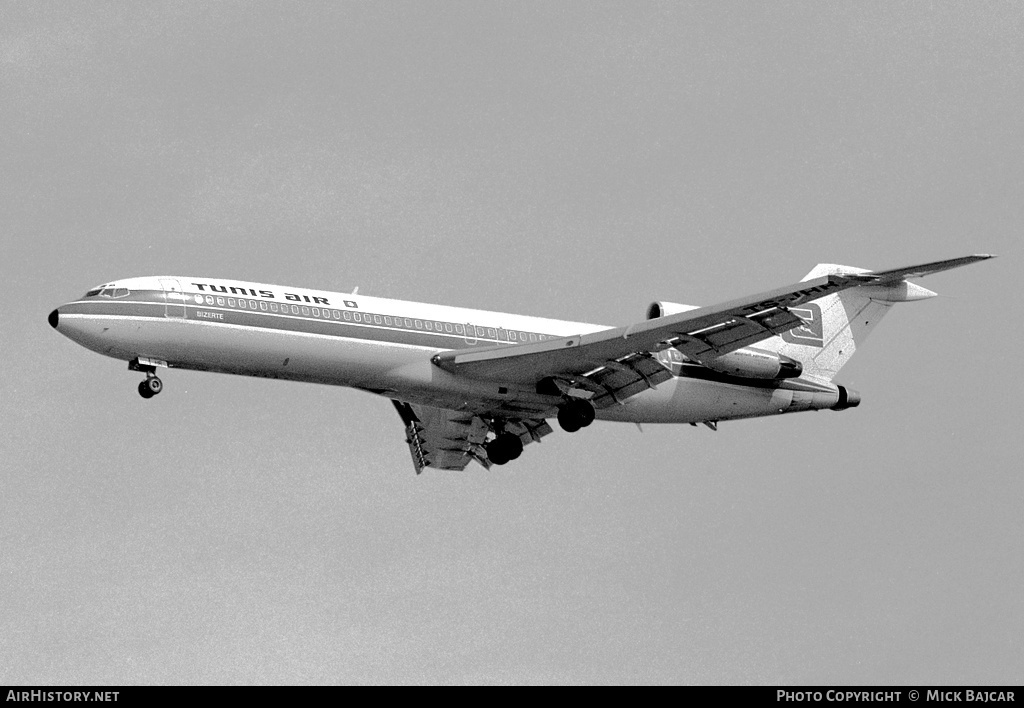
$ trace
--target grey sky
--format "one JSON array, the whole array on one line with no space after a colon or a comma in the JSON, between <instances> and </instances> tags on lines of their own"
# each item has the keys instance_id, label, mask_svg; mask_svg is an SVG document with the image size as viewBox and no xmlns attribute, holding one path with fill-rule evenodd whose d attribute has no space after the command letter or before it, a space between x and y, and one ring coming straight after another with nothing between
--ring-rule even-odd
<instances>
[{"instance_id":1,"label":"grey sky","mask_svg":"<svg viewBox=\"0 0 1024 708\"><path fill-rule=\"evenodd\" d=\"M0 271L11 298L1 312L0 681L11 683L375 682L1018 683L1024 659L1024 524L1022 520L1019 235L1024 218L1024 10L1019 3L173 3L2 3L0 10ZM654 298L705 305L797 281L818 262L888 267L988 251L1002 258L921 281L946 297L897 307L838 378L865 396L860 409L722 424L720 429L599 424L574 436L558 432L502 470L413 475L400 421L388 401L349 390L173 371L160 398L143 402L124 364L92 354L50 330L45 314L93 285L121 277L170 273L279 283L611 324L635 322Z\"/></svg>"}]
</instances>

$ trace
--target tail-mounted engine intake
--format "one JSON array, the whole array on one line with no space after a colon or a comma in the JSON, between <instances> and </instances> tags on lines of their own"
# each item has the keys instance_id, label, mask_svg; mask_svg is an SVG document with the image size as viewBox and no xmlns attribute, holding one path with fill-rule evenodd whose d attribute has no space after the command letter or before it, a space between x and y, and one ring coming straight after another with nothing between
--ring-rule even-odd
<instances>
[{"instance_id":1,"label":"tail-mounted engine intake","mask_svg":"<svg viewBox=\"0 0 1024 708\"><path fill-rule=\"evenodd\" d=\"M669 302L656 301L650 304L647 310L646 317L649 320L668 315L684 312L691 310L698 309L698 306L688 305Z\"/></svg>"}]
</instances>

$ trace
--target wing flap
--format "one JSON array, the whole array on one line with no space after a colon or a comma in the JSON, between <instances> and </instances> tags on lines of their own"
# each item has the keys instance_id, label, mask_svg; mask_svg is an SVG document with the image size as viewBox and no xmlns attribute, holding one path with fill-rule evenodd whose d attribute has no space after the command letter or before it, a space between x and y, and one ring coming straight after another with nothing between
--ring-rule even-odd
<instances>
[{"instance_id":1,"label":"wing flap","mask_svg":"<svg viewBox=\"0 0 1024 708\"><path fill-rule=\"evenodd\" d=\"M394 405L406 427L406 441L409 447L417 475L427 466L453 470L462 470L474 458L486 467L490 467L482 448L487 432L486 425L470 413L410 404L393 400Z\"/></svg>"},{"instance_id":2,"label":"wing flap","mask_svg":"<svg viewBox=\"0 0 1024 708\"><path fill-rule=\"evenodd\" d=\"M628 398L672 378L670 371L647 352L605 362L602 366L585 374L573 376L562 380L564 390L569 390L574 387L580 387L592 395L588 398L597 409L624 402Z\"/></svg>"},{"instance_id":3,"label":"wing flap","mask_svg":"<svg viewBox=\"0 0 1024 708\"><path fill-rule=\"evenodd\" d=\"M420 474L427 467L445 470L464 470L470 461L475 461L488 469L491 464L483 447L488 433L488 426L482 419L472 413L391 400L405 425L406 437L416 474ZM505 430L519 436L525 445L553 432L551 427L542 419L506 420Z\"/></svg>"}]
</instances>

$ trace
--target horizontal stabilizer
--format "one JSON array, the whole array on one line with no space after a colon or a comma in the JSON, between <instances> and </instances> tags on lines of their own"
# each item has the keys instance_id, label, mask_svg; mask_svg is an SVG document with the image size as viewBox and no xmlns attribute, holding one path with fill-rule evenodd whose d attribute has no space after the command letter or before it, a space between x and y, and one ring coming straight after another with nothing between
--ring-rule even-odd
<instances>
[{"instance_id":1,"label":"horizontal stabilizer","mask_svg":"<svg viewBox=\"0 0 1024 708\"><path fill-rule=\"evenodd\" d=\"M990 254L975 254L975 255L907 267L881 271L868 271L862 275L881 284L883 283L896 282L909 278L921 277L996 257Z\"/></svg>"},{"instance_id":2,"label":"horizontal stabilizer","mask_svg":"<svg viewBox=\"0 0 1024 708\"><path fill-rule=\"evenodd\" d=\"M894 303L913 302L935 297L936 293L907 280L932 274L992 258L989 254L979 254L964 257L893 269L876 271L836 264L819 264L804 278L807 282L823 276L839 276L859 285L825 296L794 310L806 320L803 326L766 341L759 346L769 351L792 358L801 363L804 377L825 382L832 380L843 365L847 362Z\"/></svg>"}]
</instances>

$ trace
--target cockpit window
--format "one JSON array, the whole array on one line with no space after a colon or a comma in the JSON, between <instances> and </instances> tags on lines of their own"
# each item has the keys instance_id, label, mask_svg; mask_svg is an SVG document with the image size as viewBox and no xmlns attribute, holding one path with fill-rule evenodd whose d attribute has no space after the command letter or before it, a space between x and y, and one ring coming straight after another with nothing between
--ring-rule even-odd
<instances>
[{"instance_id":1,"label":"cockpit window","mask_svg":"<svg viewBox=\"0 0 1024 708\"><path fill-rule=\"evenodd\" d=\"M88 290L84 297L94 297L96 296L114 298L121 298L126 297L130 294L130 290L126 288L120 287L116 287L112 284Z\"/></svg>"}]
</instances>

